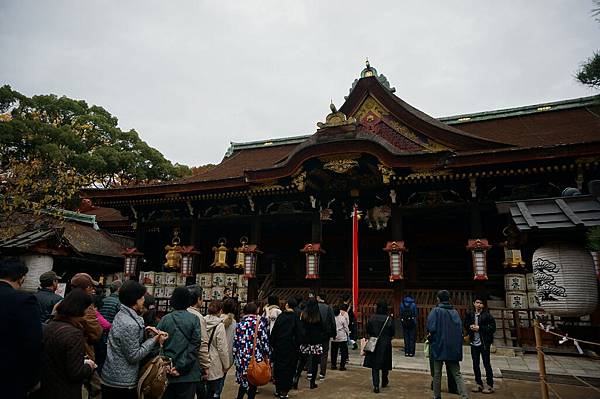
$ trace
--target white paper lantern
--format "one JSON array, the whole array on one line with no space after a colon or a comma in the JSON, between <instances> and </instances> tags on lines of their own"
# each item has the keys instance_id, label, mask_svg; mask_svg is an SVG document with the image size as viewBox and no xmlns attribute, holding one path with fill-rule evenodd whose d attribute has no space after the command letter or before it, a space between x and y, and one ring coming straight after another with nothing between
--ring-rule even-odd
<instances>
[{"instance_id":1,"label":"white paper lantern","mask_svg":"<svg viewBox=\"0 0 600 399\"><path fill-rule=\"evenodd\" d=\"M543 309L548 313L555 316L576 317L591 313L596 309L598 297L597 282L593 260L589 252L583 248L569 243L551 243L537 249L534 254L532 263L537 295Z\"/></svg>"}]
</instances>

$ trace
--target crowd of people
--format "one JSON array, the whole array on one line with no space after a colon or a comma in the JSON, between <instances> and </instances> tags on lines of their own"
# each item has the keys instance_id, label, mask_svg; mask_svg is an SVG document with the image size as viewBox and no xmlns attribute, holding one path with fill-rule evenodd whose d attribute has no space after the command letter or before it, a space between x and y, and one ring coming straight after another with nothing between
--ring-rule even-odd
<instances>
[{"instance_id":1,"label":"crowd of people","mask_svg":"<svg viewBox=\"0 0 600 399\"><path fill-rule=\"evenodd\" d=\"M114 281L110 287L111 295L104 297L98 293L99 283L86 273L79 273L70 279L71 291L63 298L55 293L60 277L53 272L41 274L39 291L34 295L19 290L28 269L19 259L7 258L0 261L0 301L5 305L0 311L0 324L12 327L0 329L0 391L9 398L81 398L85 389L89 398L139 398L140 368L159 354L170 361L166 368L168 383L162 397L167 399L220 398L228 372L235 373L239 399L255 397L258 388L248 376L251 362L270 362L276 397L286 399L293 388L297 390L305 370L309 389L315 389L326 378L328 362L333 370L345 371L349 360L349 348L357 349L357 322L348 296L333 306L328 305L326 294L291 297L283 302L271 295L266 304L248 303L239 312L237 298L210 301L203 315L202 287L195 285L175 288L170 300L171 311L158 320L152 296L148 295L144 286L133 280ZM475 391L493 393L493 377L490 361L490 349L495 329L494 319L484 308L482 298L475 298L473 309L462 322L458 313L451 304L448 291L440 291L437 296L439 303L427 317L427 326L433 395L440 398L442 367L446 365L450 391L468 398L460 371L463 349L464 331L468 331L476 381ZM362 340L363 365L372 370L373 393L390 385L389 372L392 368L392 340L395 335L395 321L388 303L380 300L366 326L367 338ZM404 353L408 358L415 355L415 334L418 313L414 298L406 296L402 302L399 314L404 336ZM486 385L481 381L480 358L486 373Z\"/></svg>"}]
</instances>

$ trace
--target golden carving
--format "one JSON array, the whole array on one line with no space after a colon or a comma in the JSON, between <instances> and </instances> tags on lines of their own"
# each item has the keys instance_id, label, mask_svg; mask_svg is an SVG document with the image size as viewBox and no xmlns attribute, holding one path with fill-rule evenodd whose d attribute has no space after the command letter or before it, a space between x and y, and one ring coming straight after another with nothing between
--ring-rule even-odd
<instances>
[{"instance_id":1,"label":"golden carving","mask_svg":"<svg viewBox=\"0 0 600 399\"><path fill-rule=\"evenodd\" d=\"M348 118L344 113L338 111L333 103L331 103L330 108L332 112L326 117L326 123L318 122L317 125L319 130L324 128L341 126L352 125L356 125L356 119L352 117Z\"/></svg>"},{"instance_id":2,"label":"golden carving","mask_svg":"<svg viewBox=\"0 0 600 399\"><path fill-rule=\"evenodd\" d=\"M353 116L358 120L361 121L367 114L371 113L375 115L379 118L385 115L389 115L389 111L382 106L372 97L368 96L363 102L359 108Z\"/></svg>"},{"instance_id":3,"label":"golden carving","mask_svg":"<svg viewBox=\"0 0 600 399\"><path fill-rule=\"evenodd\" d=\"M386 118L386 123L390 125L396 132L411 141L431 152L435 152L447 150L448 148L438 143L423 140L407 127L403 124L390 118ZM368 96L361 105L354 115L357 120L362 121L364 118L367 122L371 122L374 118L373 115L379 118L390 115L389 111L380 104L372 97Z\"/></svg>"},{"instance_id":4,"label":"golden carving","mask_svg":"<svg viewBox=\"0 0 600 399\"><path fill-rule=\"evenodd\" d=\"M395 175L395 172L390 168L382 164L378 164L378 168L382 175L382 179L384 184L389 184L391 180L391 177Z\"/></svg>"},{"instance_id":5,"label":"golden carving","mask_svg":"<svg viewBox=\"0 0 600 399\"><path fill-rule=\"evenodd\" d=\"M304 191L306 186L307 172L301 170L293 176L292 181L298 190L299 191Z\"/></svg>"},{"instance_id":6,"label":"golden carving","mask_svg":"<svg viewBox=\"0 0 600 399\"><path fill-rule=\"evenodd\" d=\"M394 120L389 120L385 122L387 122L393 129L406 138L411 141L419 145L432 152L437 152L447 150L448 148L436 142L425 141L421 139L414 133L408 128L404 125Z\"/></svg>"},{"instance_id":7,"label":"golden carving","mask_svg":"<svg viewBox=\"0 0 600 399\"><path fill-rule=\"evenodd\" d=\"M406 176L405 175L405 179L418 179L431 177L440 176L451 175L451 171L447 170L436 170L424 169L422 170L416 170L412 173Z\"/></svg>"},{"instance_id":8,"label":"golden carving","mask_svg":"<svg viewBox=\"0 0 600 399\"><path fill-rule=\"evenodd\" d=\"M336 173L343 174L354 168L359 166L358 160L350 159L341 159L337 160L333 160L328 162L324 164L324 168L332 171Z\"/></svg>"},{"instance_id":9,"label":"golden carving","mask_svg":"<svg viewBox=\"0 0 600 399\"><path fill-rule=\"evenodd\" d=\"M284 188L282 185L276 184L276 182L271 182L273 183L266 183L256 187L254 187L250 190L251 192L264 191L280 190Z\"/></svg>"}]
</instances>

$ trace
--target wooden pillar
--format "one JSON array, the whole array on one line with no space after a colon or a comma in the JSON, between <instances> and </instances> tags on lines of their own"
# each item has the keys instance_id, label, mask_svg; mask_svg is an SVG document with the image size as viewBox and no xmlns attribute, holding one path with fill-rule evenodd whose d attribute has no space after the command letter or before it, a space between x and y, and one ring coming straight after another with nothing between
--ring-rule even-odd
<instances>
[{"instance_id":1,"label":"wooden pillar","mask_svg":"<svg viewBox=\"0 0 600 399\"><path fill-rule=\"evenodd\" d=\"M261 225L259 217L255 216L252 220L251 225L251 230L249 239L251 244L259 245L260 250L261 230ZM257 278L253 278L248 280L248 301L254 301L258 299L259 287L258 283ZM258 258L256 262L261 262L266 260Z\"/></svg>"},{"instance_id":2,"label":"wooden pillar","mask_svg":"<svg viewBox=\"0 0 600 399\"><path fill-rule=\"evenodd\" d=\"M393 294L393 308L392 313L398 317L399 317L400 307L403 297L405 288L405 281L407 274L406 268L407 264L404 259L404 279L400 280L396 280L392 282ZM392 205L391 223L392 237L393 242L403 240L403 233L402 228L403 220L401 211L398 206ZM395 331L399 331L398 327Z\"/></svg>"}]
</instances>

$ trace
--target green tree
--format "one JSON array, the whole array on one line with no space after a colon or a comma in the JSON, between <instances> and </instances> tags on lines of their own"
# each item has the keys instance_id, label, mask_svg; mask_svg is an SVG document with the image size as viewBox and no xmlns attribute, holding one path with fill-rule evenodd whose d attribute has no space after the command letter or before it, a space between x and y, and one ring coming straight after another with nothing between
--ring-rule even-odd
<instances>
[{"instance_id":1,"label":"green tree","mask_svg":"<svg viewBox=\"0 0 600 399\"><path fill-rule=\"evenodd\" d=\"M158 151L141 140L135 130L124 131L119 128L117 119L102 107L89 105L84 101L50 95L40 95L29 98L13 90L7 85L0 88L0 191L3 211L33 210L50 207L66 207L75 196L80 188L93 186L104 188L135 184L147 184L180 178L191 173L187 166L171 163Z\"/></svg>"},{"instance_id":2,"label":"green tree","mask_svg":"<svg viewBox=\"0 0 600 399\"><path fill-rule=\"evenodd\" d=\"M577 80L583 84L587 85L591 87L600 88L600 52L595 52L592 57L588 58L581 66L579 70L576 75ZM594 7L592 10L592 14L595 18L597 22L600 22L600 0L594 0Z\"/></svg>"}]
</instances>

